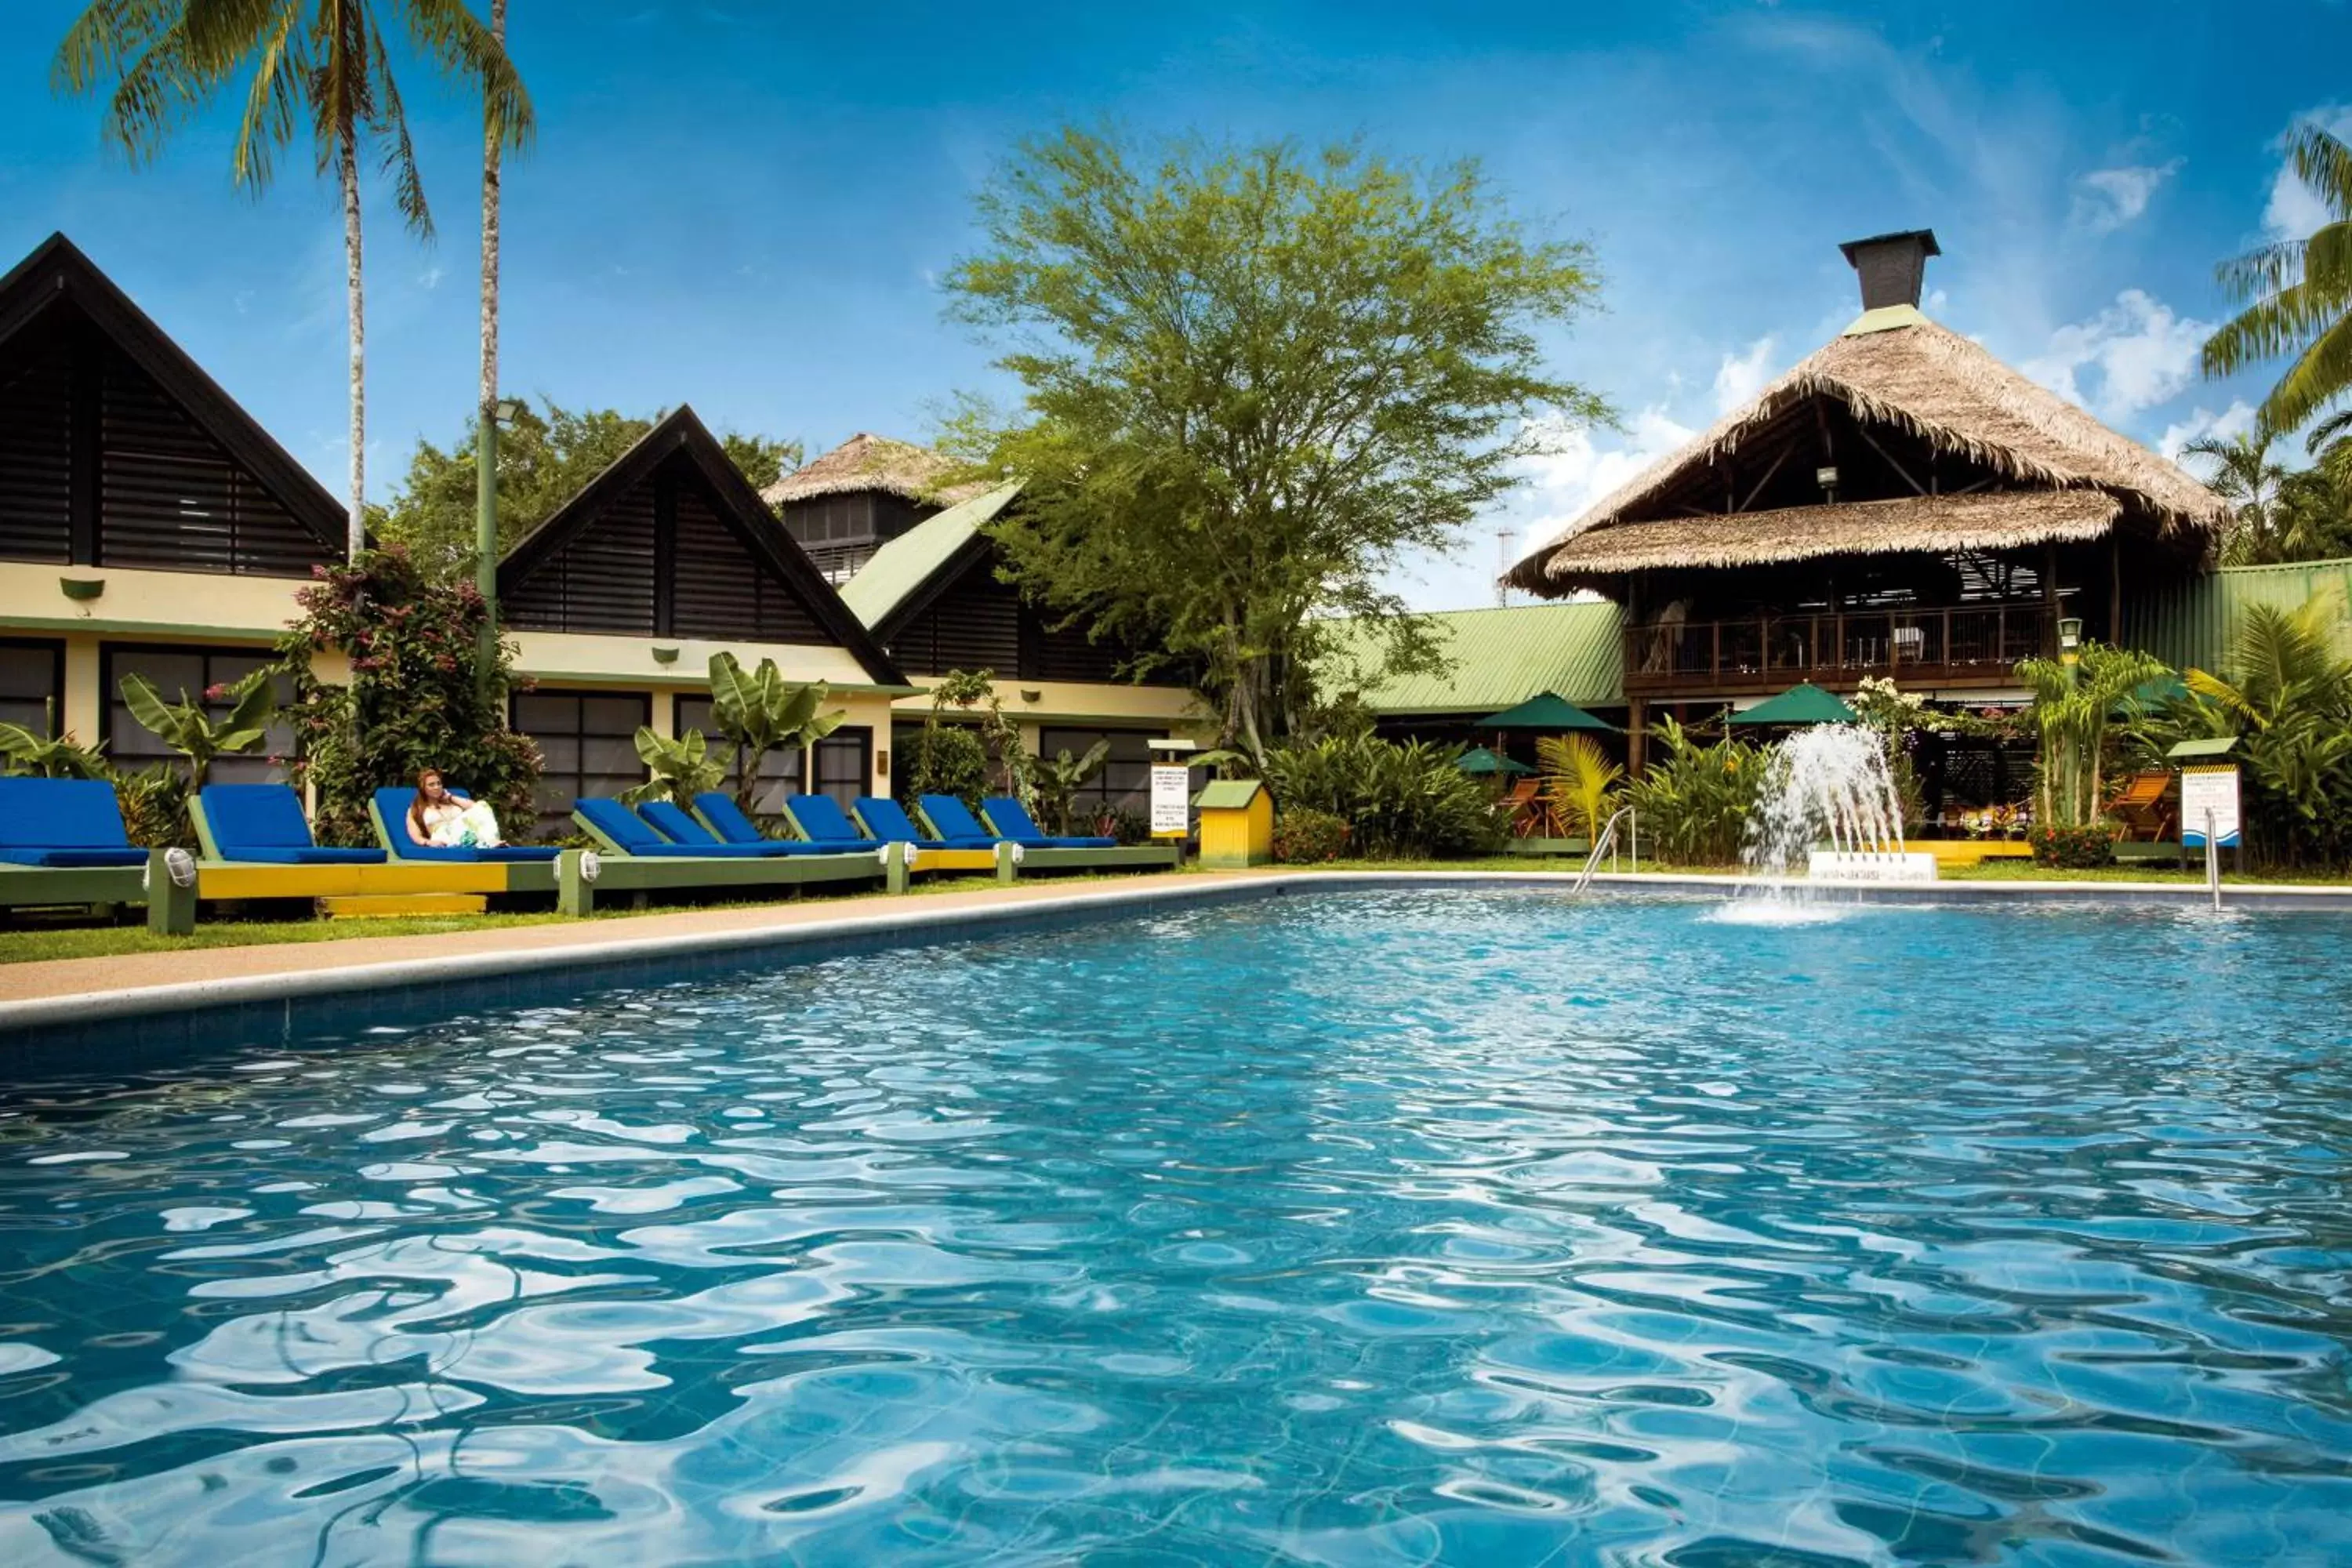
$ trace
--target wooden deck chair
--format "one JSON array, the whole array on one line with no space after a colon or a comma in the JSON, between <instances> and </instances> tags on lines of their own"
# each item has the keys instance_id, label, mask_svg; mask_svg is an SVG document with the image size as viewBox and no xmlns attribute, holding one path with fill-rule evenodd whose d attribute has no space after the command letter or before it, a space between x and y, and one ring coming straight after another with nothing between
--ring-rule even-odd
<instances>
[{"instance_id":1,"label":"wooden deck chair","mask_svg":"<svg viewBox=\"0 0 2352 1568\"><path fill-rule=\"evenodd\" d=\"M2106 812L2121 825L2131 838L2152 842L2168 841L2177 827L2177 809L2173 795L2174 775L2168 771L2152 771L2133 774L2107 802Z\"/></svg>"},{"instance_id":2,"label":"wooden deck chair","mask_svg":"<svg viewBox=\"0 0 2352 1568\"><path fill-rule=\"evenodd\" d=\"M1523 777L1514 781L1502 801L1511 811L1511 830L1515 837L1530 837L1541 832L1546 814L1541 800L1543 780L1534 777Z\"/></svg>"}]
</instances>

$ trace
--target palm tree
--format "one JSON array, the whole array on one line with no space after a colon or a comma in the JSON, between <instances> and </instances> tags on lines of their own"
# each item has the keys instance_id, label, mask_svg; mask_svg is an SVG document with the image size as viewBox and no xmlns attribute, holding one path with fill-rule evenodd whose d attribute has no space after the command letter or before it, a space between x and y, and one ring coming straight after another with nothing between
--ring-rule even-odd
<instances>
[{"instance_id":1,"label":"palm tree","mask_svg":"<svg viewBox=\"0 0 2352 1568\"><path fill-rule=\"evenodd\" d=\"M2268 245L2224 263L2218 271L2223 286L2247 307L2220 329L2202 347L2202 366L2208 376L2226 376L2257 362L2292 353L2295 358L2260 407L2260 416L2273 430L2294 430L2352 386L2352 147L2316 123L2305 122L2289 133L2286 154L2298 177L2322 201L2331 219L2306 238L2291 238Z\"/></svg>"},{"instance_id":2,"label":"palm tree","mask_svg":"<svg viewBox=\"0 0 2352 1568\"><path fill-rule=\"evenodd\" d=\"M2182 456L2208 458L2215 465L2207 484L2233 508L2231 525L2222 549L2224 562L2231 564L2257 563L2271 558L2273 512L2288 470L2270 455L2277 431L2258 416L2253 428L2225 439L2207 435L2189 443L2182 448Z\"/></svg>"},{"instance_id":3,"label":"palm tree","mask_svg":"<svg viewBox=\"0 0 2352 1568\"><path fill-rule=\"evenodd\" d=\"M450 78L481 83L491 142L519 146L531 130L531 110L525 90L498 41L459 0L93 0L68 33L52 63L52 86L63 93L83 94L113 79L103 133L137 165L157 157L173 132L241 74L247 78L233 160L236 184L258 194L271 181L276 155L306 122L321 174L332 168L340 187L344 224L350 358L349 553L356 560L364 540L364 321L359 163L362 142L380 153L404 220L412 231L429 239L432 226L380 17L388 15L408 41Z\"/></svg>"},{"instance_id":4,"label":"palm tree","mask_svg":"<svg viewBox=\"0 0 2352 1568\"><path fill-rule=\"evenodd\" d=\"M494 113L486 115L482 192L482 248L481 260L479 418L493 419L498 398L499 310L501 179L501 154L508 141ZM490 0L489 35L503 58L506 26L507 0Z\"/></svg>"}]
</instances>

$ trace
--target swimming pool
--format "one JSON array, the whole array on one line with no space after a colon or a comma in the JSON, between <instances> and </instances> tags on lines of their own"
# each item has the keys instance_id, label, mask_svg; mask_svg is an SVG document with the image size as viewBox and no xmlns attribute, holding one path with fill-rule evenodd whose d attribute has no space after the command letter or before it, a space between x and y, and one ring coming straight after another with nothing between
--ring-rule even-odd
<instances>
[{"instance_id":1,"label":"swimming pool","mask_svg":"<svg viewBox=\"0 0 2352 1568\"><path fill-rule=\"evenodd\" d=\"M0 1115L0 1562L89 1563L1290 1562L1326 1563L2341 1563L2352 1554L2351 924L2323 917L1884 907L1794 927L1739 923L1707 903L1415 889L1311 894L636 989L314 1046L226 1048L163 1067L87 1069L15 1089Z\"/></svg>"}]
</instances>

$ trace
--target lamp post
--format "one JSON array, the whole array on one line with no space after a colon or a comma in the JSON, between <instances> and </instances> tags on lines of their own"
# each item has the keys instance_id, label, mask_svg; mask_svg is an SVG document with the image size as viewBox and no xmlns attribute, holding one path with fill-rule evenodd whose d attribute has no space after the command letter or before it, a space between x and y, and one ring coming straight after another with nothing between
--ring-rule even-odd
<instances>
[{"instance_id":1,"label":"lamp post","mask_svg":"<svg viewBox=\"0 0 2352 1568\"><path fill-rule=\"evenodd\" d=\"M2079 665L2083 622L2079 617L2062 617L2057 624L2061 664L2066 673L2070 693L2079 681ZM2081 816L2088 814L2080 810L2079 790L2081 770L2077 754L2077 736L2068 731L2062 736L2063 754L2059 760L2063 765L2066 800L2072 816Z\"/></svg>"},{"instance_id":2,"label":"lamp post","mask_svg":"<svg viewBox=\"0 0 2352 1568\"><path fill-rule=\"evenodd\" d=\"M497 479L499 427L520 418L527 407L520 399L502 398L484 409L478 421L477 585L487 610L478 639L478 675L487 693L496 663L498 630L497 592L498 550Z\"/></svg>"}]
</instances>

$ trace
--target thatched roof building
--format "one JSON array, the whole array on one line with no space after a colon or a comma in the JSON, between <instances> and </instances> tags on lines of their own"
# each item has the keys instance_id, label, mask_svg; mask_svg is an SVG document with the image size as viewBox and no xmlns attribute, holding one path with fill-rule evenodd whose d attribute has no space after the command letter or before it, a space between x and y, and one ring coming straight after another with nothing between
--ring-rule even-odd
<instances>
[{"instance_id":1,"label":"thatched roof building","mask_svg":"<svg viewBox=\"0 0 2352 1568\"><path fill-rule=\"evenodd\" d=\"M762 489L761 496L772 508L835 494L875 492L939 508L958 503L992 488L984 482L946 486L940 482L961 467L954 459L932 448L861 432Z\"/></svg>"},{"instance_id":2,"label":"thatched roof building","mask_svg":"<svg viewBox=\"0 0 2352 1568\"><path fill-rule=\"evenodd\" d=\"M1708 429L1591 508L1506 574L1510 585L1551 596L1587 587L1615 595L1626 574L1668 566L1736 567L1840 555L1961 552L2120 536L2195 559L2206 552L2226 516L2226 503L2192 477L1919 312L1916 299L1925 258L1939 253L1932 234L1920 231L1852 242L1843 248L1864 278L1865 312L1842 333Z\"/></svg>"}]
</instances>

